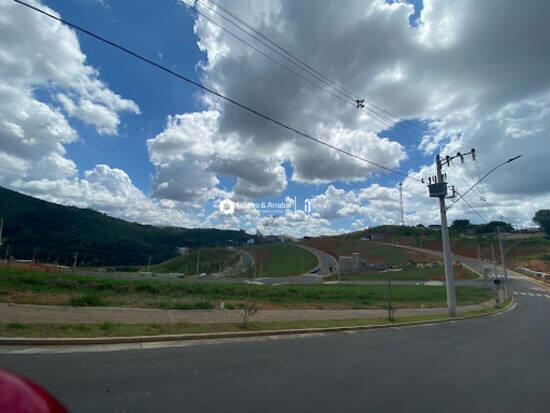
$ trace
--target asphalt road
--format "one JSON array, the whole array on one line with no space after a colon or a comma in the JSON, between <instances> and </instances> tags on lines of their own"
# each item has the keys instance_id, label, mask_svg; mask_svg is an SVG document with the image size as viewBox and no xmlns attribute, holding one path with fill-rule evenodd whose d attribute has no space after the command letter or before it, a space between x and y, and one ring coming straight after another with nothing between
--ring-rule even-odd
<instances>
[{"instance_id":1,"label":"asphalt road","mask_svg":"<svg viewBox=\"0 0 550 413\"><path fill-rule=\"evenodd\" d=\"M236 412L332 412L336 411L409 412L513 412L517 411L548 412L550 404L550 322L550 289L519 280L514 284L519 304L515 310L497 316L421 327L396 328L347 334L333 334L303 338L269 340L144 350L53 354L0 354L0 366L22 373L48 388L75 412Z\"/></svg>"},{"instance_id":2,"label":"asphalt road","mask_svg":"<svg viewBox=\"0 0 550 413\"><path fill-rule=\"evenodd\" d=\"M302 248L314 254L318 258L319 263L314 272L319 275L331 275L338 272L338 264L335 258L329 254L319 249L309 246L302 244L296 244L297 246Z\"/></svg>"}]
</instances>

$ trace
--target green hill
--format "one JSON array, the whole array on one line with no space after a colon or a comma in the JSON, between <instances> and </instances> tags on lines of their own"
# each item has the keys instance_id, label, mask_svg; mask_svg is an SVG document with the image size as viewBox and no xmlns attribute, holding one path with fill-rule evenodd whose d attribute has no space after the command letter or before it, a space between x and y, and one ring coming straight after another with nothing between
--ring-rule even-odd
<instances>
[{"instance_id":1,"label":"green hill","mask_svg":"<svg viewBox=\"0 0 550 413\"><path fill-rule=\"evenodd\" d=\"M239 260L239 255L233 250L222 248L206 248L194 251L184 256L178 256L151 267L150 270L155 273L184 273L187 275L195 275L203 273L209 274L211 273L220 272L225 268L233 266L237 264ZM197 262L200 264L197 272Z\"/></svg>"},{"instance_id":2,"label":"green hill","mask_svg":"<svg viewBox=\"0 0 550 413\"><path fill-rule=\"evenodd\" d=\"M66 265L72 264L75 251L79 254L79 265L93 266L134 265L145 265L150 255L154 264L175 256L177 247L184 247L224 246L228 243L237 244L243 243L252 237L243 231L208 229L191 229L171 227L159 227L128 222L93 210L64 206L31 197L0 187L0 215L4 220L3 244L0 248L0 257L4 258L7 246L10 245L10 254L18 259L31 259L34 253L37 260L45 262L57 262Z\"/></svg>"}]
</instances>

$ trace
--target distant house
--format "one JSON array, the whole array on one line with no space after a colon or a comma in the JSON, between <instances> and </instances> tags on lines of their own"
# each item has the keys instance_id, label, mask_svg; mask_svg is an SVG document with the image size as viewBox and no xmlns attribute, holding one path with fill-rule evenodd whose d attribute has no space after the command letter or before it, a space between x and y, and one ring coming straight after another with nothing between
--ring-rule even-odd
<instances>
[{"instance_id":1,"label":"distant house","mask_svg":"<svg viewBox=\"0 0 550 413\"><path fill-rule=\"evenodd\" d=\"M432 224L428 226L430 229L441 229L441 225L439 224Z\"/></svg>"},{"instance_id":2,"label":"distant house","mask_svg":"<svg viewBox=\"0 0 550 413\"><path fill-rule=\"evenodd\" d=\"M246 243L248 245L250 245L255 244L255 240L252 238L251 238L247 240Z\"/></svg>"}]
</instances>

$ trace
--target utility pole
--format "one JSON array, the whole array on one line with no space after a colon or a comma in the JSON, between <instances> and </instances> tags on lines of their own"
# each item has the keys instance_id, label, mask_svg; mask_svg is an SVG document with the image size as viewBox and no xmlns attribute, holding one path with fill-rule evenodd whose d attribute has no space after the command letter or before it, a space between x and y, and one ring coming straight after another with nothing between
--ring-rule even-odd
<instances>
[{"instance_id":1,"label":"utility pole","mask_svg":"<svg viewBox=\"0 0 550 413\"><path fill-rule=\"evenodd\" d=\"M199 273L200 257L200 248L197 252L196 270L196 275L200 274Z\"/></svg>"},{"instance_id":2,"label":"utility pole","mask_svg":"<svg viewBox=\"0 0 550 413\"><path fill-rule=\"evenodd\" d=\"M0 247L2 244L2 240L3 228L4 222L3 218L0 218Z\"/></svg>"},{"instance_id":3,"label":"utility pole","mask_svg":"<svg viewBox=\"0 0 550 413\"><path fill-rule=\"evenodd\" d=\"M400 215L401 225L404 226L404 211L403 200L402 187L402 183L399 183L400 202Z\"/></svg>"},{"instance_id":4,"label":"utility pole","mask_svg":"<svg viewBox=\"0 0 550 413\"><path fill-rule=\"evenodd\" d=\"M493 273L495 276L495 280L497 277L497 262L495 258L495 247L492 243L491 246L491 254L493 257Z\"/></svg>"},{"instance_id":5,"label":"utility pole","mask_svg":"<svg viewBox=\"0 0 550 413\"><path fill-rule=\"evenodd\" d=\"M148 258L147 272L150 272L151 259L152 259L151 255L149 255Z\"/></svg>"},{"instance_id":6,"label":"utility pole","mask_svg":"<svg viewBox=\"0 0 550 413\"><path fill-rule=\"evenodd\" d=\"M464 163L465 156L470 156L475 160L476 154L475 149L471 149L471 152L463 153L458 152L453 156L448 155L443 158L438 154L435 159L436 165L436 176L430 177L428 179L429 196L438 198L440 207L441 229L445 270L448 308L451 316L456 316L456 301L451 249L447 219L447 207L445 201L448 194L447 181L446 183L447 174L442 172L443 166L450 167L453 160L459 158L461 163ZM453 199L456 194L455 188L451 186L452 190L452 195L448 197ZM420 181L425 184L425 178ZM461 197L465 196L462 193Z\"/></svg>"},{"instance_id":7,"label":"utility pole","mask_svg":"<svg viewBox=\"0 0 550 413\"><path fill-rule=\"evenodd\" d=\"M74 256L73 269L73 270L76 269L78 258L78 251L76 251Z\"/></svg>"},{"instance_id":8,"label":"utility pole","mask_svg":"<svg viewBox=\"0 0 550 413\"><path fill-rule=\"evenodd\" d=\"M501 260L502 269L504 277L504 286L505 300L508 299L509 293L508 277L507 276L506 261L502 238L501 231L500 227L497 227L497 233L499 244L499 245Z\"/></svg>"},{"instance_id":9,"label":"utility pole","mask_svg":"<svg viewBox=\"0 0 550 413\"><path fill-rule=\"evenodd\" d=\"M478 262L480 273L483 266L483 265L481 261L481 249L479 235L477 238L477 246L478 258Z\"/></svg>"},{"instance_id":10,"label":"utility pole","mask_svg":"<svg viewBox=\"0 0 550 413\"><path fill-rule=\"evenodd\" d=\"M8 243L6 250L5 256L6 264L7 268L9 268L10 254L10 246Z\"/></svg>"},{"instance_id":11,"label":"utility pole","mask_svg":"<svg viewBox=\"0 0 550 413\"><path fill-rule=\"evenodd\" d=\"M456 302L453 267L449 235L445 200L447 196L447 182L444 181L441 158L438 154L436 157L436 166L437 176L433 178L433 184L432 182L432 178L429 179L430 183L429 187L430 197L437 197L439 200L441 224L441 229L443 250L445 271L446 283L447 300L449 315L454 317L456 314Z\"/></svg>"},{"instance_id":12,"label":"utility pole","mask_svg":"<svg viewBox=\"0 0 550 413\"><path fill-rule=\"evenodd\" d=\"M391 281L391 271L388 271L388 318L389 321L393 321L393 313L392 300Z\"/></svg>"}]
</instances>

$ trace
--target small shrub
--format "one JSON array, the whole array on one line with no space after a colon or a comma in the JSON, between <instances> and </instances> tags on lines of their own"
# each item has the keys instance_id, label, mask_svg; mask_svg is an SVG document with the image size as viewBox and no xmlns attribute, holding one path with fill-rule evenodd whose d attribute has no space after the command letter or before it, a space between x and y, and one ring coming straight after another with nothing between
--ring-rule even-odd
<instances>
[{"instance_id":1,"label":"small shrub","mask_svg":"<svg viewBox=\"0 0 550 413\"><path fill-rule=\"evenodd\" d=\"M71 280L55 279L51 281L51 285L57 288L62 289L74 289L78 287L78 283L74 281Z\"/></svg>"},{"instance_id":2,"label":"small shrub","mask_svg":"<svg viewBox=\"0 0 550 413\"><path fill-rule=\"evenodd\" d=\"M26 325L21 323L16 322L12 322L7 324L7 328L12 329L22 329L26 327Z\"/></svg>"},{"instance_id":3,"label":"small shrub","mask_svg":"<svg viewBox=\"0 0 550 413\"><path fill-rule=\"evenodd\" d=\"M100 296L96 294L87 294L77 297L71 298L68 305L75 306L104 306L105 304Z\"/></svg>"},{"instance_id":4,"label":"small shrub","mask_svg":"<svg viewBox=\"0 0 550 413\"><path fill-rule=\"evenodd\" d=\"M112 331L114 327L114 325L112 322L106 321L99 325L99 329L103 331Z\"/></svg>"},{"instance_id":5,"label":"small shrub","mask_svg":"<svg viewBox=\"0 0 550 413\"><path fill-rule=\"evenodd\" d=\"M154 285L148 284L138 284L135 289L137 292L141 292L151 294L158 295L161 291L159 287Z\"/></svg>"},{"instance_id":6,"label":"small shrub","mask_svg":"<svg viewBox=\"0 0 550 413\"><path fill-rule=\"evenodd\" d=\"M214 309L214 305L209 301L195 301L197 302L183 303L176 303L171 306L172 309L185 310L209 310Z\"/></svg>"}]
</instances>

